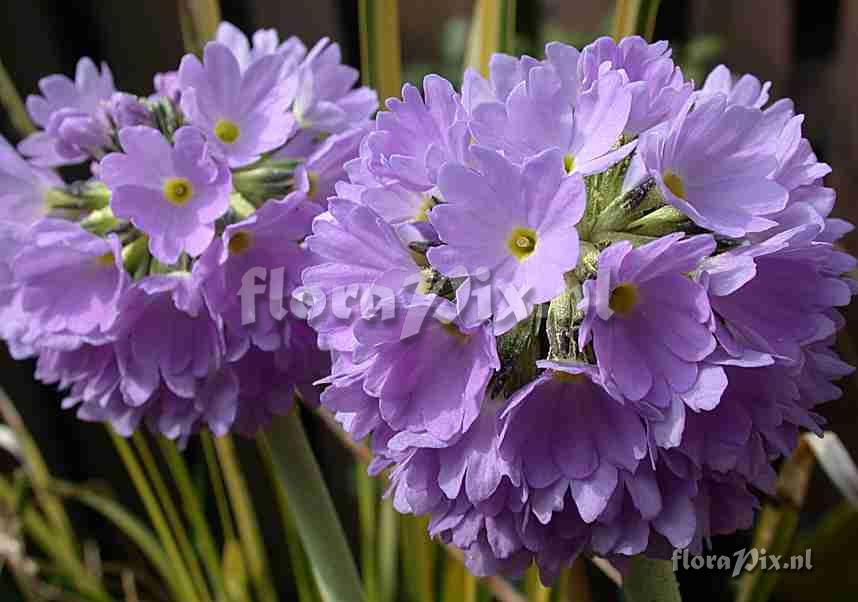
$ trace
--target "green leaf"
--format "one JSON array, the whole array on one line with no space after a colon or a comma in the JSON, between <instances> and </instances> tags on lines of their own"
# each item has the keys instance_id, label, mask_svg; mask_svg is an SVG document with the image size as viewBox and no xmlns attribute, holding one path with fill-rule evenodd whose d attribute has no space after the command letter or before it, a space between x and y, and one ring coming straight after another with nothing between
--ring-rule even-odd
<instances>
[{"instance_id":1,"label":"green leaf","mask_svg":"<svg viewBox=\"0 0 858 602\"><path fill-rule=\"evenodd\" d=\"M617 40L623 37L639 34L647 40L651 40L654 33L656 21L660 0L616 0L614 22L613 37Z\"/></svg>"},{"instance_id":2,"label":"green leaf","mask_svg":"<svg viewBox=\"0 0 858 602\"><path fill-rule=\"evenodd\" d=\"M465 61L467 67L472 67L487 77L489 64L491 57L494 53L515 53L515 24L516 4L515 0L477 0L473 14Z\"/></svg>"},{"instance_id":3,"label":"green leaf","mask_svg":"<svg viewBox=\"0 0 858 602\"><path fill-rule=\"evenodd\" d=\"M401 85L401 60L398 0L359 0L359 14L362 76L365 84L375 89L382 101L388 97L399 97Z\"/></svg>"},{"instance_id":4,"label":"green leaf","mask_svg":"<svg viewBox=\"0 0 858 602\"><path fill-rule=\"evenodd\" d=\"M378 501L375 489L375 480L367 474L367 465L360 463L356 463L354 468L358 507L359 526L361 535L360 540L361 574L368 602L378 602L379 598L378 589L377 545L377 519L376 512L378 505Z\"/></svg>"},{"instance_id":5,"label":"green leaf","mask_svg":"<svg viewBox=\"0 0 858 602\"><path fill-rule=\"evenodd\" d=\"M677 580L670 561L650 559L642 555L632 557L630 564L630 569L623 582L623 591L628 602L681 602L680 594Z\"/></svg>"},{"instance_id":6,"label":"green leaf","mask_svg":"<svg viewBox=\"0 0 858 602\"><path fill-rule=\"evenodd\" d=\"M551 595L551 589L543 585L540 580L539 573L536 565L532 565L527 571L525 577L525 591L529 602L549 602Z\"/></svg>"},{"instance_id":7,"label":"green leaf","mask_svg":"<svg viewBox=\"0 0 858 602\"><path fill-rule=\"evenodd\" d=\"M379 514L379 544L378 551L379 555L378 566L378 596L379 602L395 602L397 590L398 570L398 549L397 542L399 531L399 525L398 514L393 505L392 499L386 499L381 502Z\"/></svg>"},{"instance_id":8,"label":"green leaf","mask_svg":"<svg viewBox=\"0 0 858 602\"><path fill-rule=\"evenodd\" d=\"M319 588L325 602L364 602L365 598L357 570L340 521L313 453L296 409L273 422L268 440L273 453L274 463L291 507L297 518L296 526L311 565L316 572Z\"/></svg>"}]
</instances>

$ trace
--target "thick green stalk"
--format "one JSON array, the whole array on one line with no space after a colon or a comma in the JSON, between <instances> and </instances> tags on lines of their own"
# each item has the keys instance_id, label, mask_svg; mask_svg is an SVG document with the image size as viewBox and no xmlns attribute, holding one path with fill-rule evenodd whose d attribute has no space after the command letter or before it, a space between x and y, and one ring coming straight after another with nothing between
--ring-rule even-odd
<instances>
[{"instance_id":1,"label":"thick green stalk","mask_svg":"<svg viewBox=\"0 0 858 602\"><path fill-rule=\"evenodd\" d=\"M226 494L226 492L212 437L208 433L203 432L200 437L208 471L211 486L213 490L224 539L228 542L236 539L235 529Z\"/></svg>"},{"instance_id":2,"label":"thick green stalk","mask_svg":"<svg viewBox=\"0 0 858 602\"><path fill-rule=\"evenodd\" d=\"M630 569L623 582L623 592L628 602L681 602L678 583L670 561L650 559L643 555L639 555L632 558L630 564Z\"/></svg>"},{"instance_id":3,"label":"thick green stalk","mask_svg":"<svg viewBox=\"0 0 858 602\"><path fill-rule=\"evenodd\" d=\"M325 602L363 602L365 598L356 567L341 524L304 430L296 409L275 422L270 432L270 442L278 474L287 494L289 503L297 518L296 525L311 565L316 571L319 587Z\"/></svg>"},{"instance_id":4,"label":"thick green stalk","mask_svg":"<svg viewBox=\"0 0 858 602\"><path fill-rule=\"evenodd\" d=\"M613 31L613 37L617 40L623 37L639 34L649 41L653 37L660 0L616 0Z\"/></svg>"},{"instance_id":5,"label":"thick green stalk","mask_svg":"<svg viewBox=\"0 0 858 602\"><path fill-rule=\"evenodd\" d=\"M362 75L364 84L376 89L381 101L387 98L399 96L401 84L401 57L398 0L359 0L359 15Z\"/></svg>"},{"instance_id":6,"label":"thick green stalk","mask_svg":"<svg viewBox=\"0 0 858 602\"><path fill-rule=\"evenodd\" d=\"M218 599L223 599L225 591L222 568L217 551L214 538L205 515L205 511L193 484L186 464L172 441L163 437L158 437L159 446L181 497L183 510L191 525L199 547L202 560Z\"/></svg>"},{"instance_id":7,"label":"thick green stalk","mask_svg":"<svg viewBox=\"0 0 858 602\"><path fill-rule=\"evenodd\" d=\"M471 67L488 77L488 69L491 56L496 53L515 53L515 26L516 0L477 0L472 19L465 60L466 67Z\"/></svg>"},{"instance_id":8,"label":"thick green stalk","mask_svg":"<svg viewBox=\"0 0 858 602\"><path fill-rule=\"evenodd\" d=\"M227 435L214 439L215 445L238 529L238 536L248 571L257 593L264 602L275 602L277 597L268 568L266 552L260 534L259 525L248 488L241 469L231 436Z\"/></svg>"},{"instance_id":9,"label":"thick green stalk","mask_svg":"<svg viewBox=\"0 0 858 602\"><path fill-rule=\"evenodd\" d=\"M0 62L0 103L7 114L12 125L16 132L22 136L27 136L35 131L35 127L30 119L23 101L1 60Z\"/></svg>"},{"instance_id":10,"label":"thick green stalk","mask_svg":"<svg viewBox=\"0 0 858 602\"><path fill-rule=\"evenodd\" d=\"M361 574L368 602L379 602L378 588L377 525L377 518L378 500L375 489L375 480L367 474L367 465L360 463L354 465L361 537L360 546L361 568Z\"/></svg>"},{"instance_id":11,"label":"thick green stalk","mask_svg":"<svg viewBox=\"0 0 858 602\"><path fill-rule=\"evenodd\" d=\"M183 40L185 49L189 52L201 55L206 43L214 38L218 26L221 20L221 14L218 0L179 0L178 8Z\"/></svg>"}]
</instances>

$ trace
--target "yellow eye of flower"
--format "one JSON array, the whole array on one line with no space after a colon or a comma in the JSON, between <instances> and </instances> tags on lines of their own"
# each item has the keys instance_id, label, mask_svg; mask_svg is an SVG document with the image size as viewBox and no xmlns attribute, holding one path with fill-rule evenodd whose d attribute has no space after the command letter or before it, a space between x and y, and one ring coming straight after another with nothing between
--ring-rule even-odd
<instances>
[{"instance_id":1,"label":"yellow eye of flower","mask_svg":"<svg viewBox=\"0 0 858 602\"><path fill-rule=\"evenodd\" d=\"M307 171L308 185L308 190L307 195L312 198L316 196L318 189L320 178L319 174L313 171Z\"/></svg>"},{"instance_id":2,"label":"yellow eye of flower","mask_svg":"<svg viewBox=\"0 0 858 602\"><path fill-rule=\"evenodd\" d=\"M231 236L228 243L228 250L231 255L238 255L248 250L253 244L253 238L251 233L245 230L241 230Z\"/></svg>"},{"instance_id":3,"label":"yellow eye of flower","mask_svg":"<svg viewBox=\"0 0 858 602\"><path fill-rule=\"evenodd\" d=\"M530 228L522 228L521 227L513 230L507 242L508 249L513 256L520 261L522 261L532 254L536 248L538 237L536 231Z\"/></svg>"},{"instance_id":4,"label":"yellow eye of flower","mask_svg":"<svg viewBox=\"0 0 858 602\"><path fill-rule=\"evenodd\" d=\"M568 152L563 158L565 171L568 173L572 173L575 169L576 165L576 160L574 155Z\"/></svg>"},{"instance_id":5,"label":"yellow eye of flower","mask_svg":"<svg viewBox=\"0 0 858 602\"><path fill-rule=\"evenodd\" d=\"M114 260L114 256L112 252L108 252L102 255L101 255L96 258L96 264L101 267L111 267L115 264Z\"/></svg>"},{"instance_id":6,"label":"yellow eye of flower","mask_svg":"<svg viewBox=\"0 0 858 602\"><path fill-rule=\"evenodd\" d=\"M460 341L465 342L469 339L469 336L461 331L454 323L450 322L446 322L442 324L442 328L449 334Z\"/></svg>"},{"instance_id":7,"label":"yellow eye of flower","mask_svg":"<svg viewBox=\"0 0 858 602\"><path fill-rule=\"evenodd\" d=\"M237 123L226 119L219 119L214 126L214 133L219 140L226 144L231 144L237 141L240 136L241 132L240 128Z\"/></svg>"},{"instance_id":8,"label":"yellow eye of flower","mask_svg":"<svg viewBox=\"0 0 858 602\"><path fill-rule=\"evenodd\" d=\"M553 378L563 383L570 384L578 384L582 383L585 379L584 375L580 373L570 373L558 370L553 372Z\"/></svg>"},{"instance_id":9,"label":"yellow eye of flower","mask_svg":"<svg viewBox=\"0 0 858 602\"><path fill-rule=\"evenodd\" d=\"M675 196L681 199L685 199L686 192L684 183L681 177L671 170L668 169L663 173L662 178L665 185Z\"/></svg>"},{"instance_id":10,"label":"yellow eye of flower","mask_svg":"<svg viewBox=\"0 0 858 602\"><path fill-rule=\"evenodd\" d=\"M631 283L623 283L614 288L610 294L609 303L610 309L622 316L629 314L637 304L638 300L638 290L637 286Z\"/></svg>"},{"instance_id":11,"label":"yellow eye of flower","mask_svg":"<svg viewBox=\"0 0 858 602\"><path fill-rule=\"evenodd\" d=\"M193 197L193 188L188 178L174 177L166 180L163 187L163 193L166 199L171 203L177 206L183 206Z\"/></svg>"},{"instance_id":12,"label":"yellow eye of flower","mask_svg":"<svg viewBox=\"0 0 858 602\"><path fill-rule=\"evenodd\" d=\"M414 220L418 222L423 222L428 221L428 213L437 203L433 197L429 195L425 195L419 207L418 212Z\"/></svg>"}]
</instances>

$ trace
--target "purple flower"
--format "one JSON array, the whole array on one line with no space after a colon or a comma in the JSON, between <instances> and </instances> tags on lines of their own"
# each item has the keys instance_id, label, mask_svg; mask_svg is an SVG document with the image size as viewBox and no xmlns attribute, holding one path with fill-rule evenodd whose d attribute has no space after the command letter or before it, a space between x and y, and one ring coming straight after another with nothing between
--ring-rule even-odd
<instances>
[{"instance_id":1,"label":"purple flower","mask_svg":"<svg viewBox=\"0 0 858 602\"><path fill-rule=\"evenodd\" d=\"M156 130L142 125L123 129L118 136L124 152L109 154L100 164L101 177L112 193L111 208L116 216L128 219L150 237L148 248L157 259L168 264L176 262L183 251L192 256L199 256L210 243L214 234L214 222L228 210L231 187L231 179L228 167L210 154L209 147L200 131L192 127L183 127L176 132L174 147Z\"/></svg>"},{"instance_id":2,"label":"purple flower","mask_svg":"<svg viewBox=\"0 0 858 602\"><path fill-rule=\"evenodd\" d=\"M509 462L521 470L524 482L533 489L551 488L551 495L539 497L542 504L533 510L542 523L548 522L553 511L562 509L567 490L571 493L582 519L588 523L593 522L605 509L618 484L619 471L623 469L633 473L647 453L647 441L644 423L631 406L625 405L611 396L602 385L596 368L589 365L540 361L539 367L548 369L541 376L513 394L502 416L502 428L500 436L500 453Z\"/></svg>"},{"instance_id":3,"label":"purple flower","mask_svg":"<svg viewBox=\"0 0 858 602\"><path fill-rule=\"evenodd\" d=\"M715 67L707 76L701 89L695 93L698 102L703 102L719 94L726 96L729 104L760 109L768 102L771 82L763 83L752 75L746 74L735 80L728 68L722 64Z\"/></svg>"},{"instance_id":4,"label":"purple flower","mask_svg":"<svg viewBox=\"0 0 858 602\"><path fill-rule=\"evenodd\" d=\"M112 75L108 67L102 63L101 72L89 58L82 58L77 65L75 82L63 75L51 75L40 80L39 87L43 96L32 95L27 98L27 109L34 122L46 131L31 134L19 146L19 150L25 155L32 158L33 164L42 167L51 167L79 163L91 156L97 156L101 148L108 145L109 141L104 125L98 118L100 106L108 102L115 91Z\"/></svg>"},{"instance_id":5,"label":"purple flower","mask_svg":"<svg viewBox=\"0 0 858 602\"><path fill-rule=\"evenodd\" d=\"M855 259L826 243L812 242L818 228L808 225L782 232L763 242L738 248L707 260L701 267L703 282L708 288L711 305L716 318L718 341L731 356L739 357L748 349L799 362L802 345L824 339L834 333L840 324L829 314L832 308L849 304L853 291L850 285L840 276L856 267Z\"/></svg>"},{"instance_id":6,"label":"purple flower","mask_svg":"<svg viewBox=\"0 0 858 602\"><path fill-rule=\"evenodd\" d=\"M620 73L611 72L598 79L585 91L578 96L575 105L571 105L563 81L549 65L531 68L526 80L517 85L507 97L506 102L483 103L474 109L471 129L479 143L500 150L513 161L520 162L549 148L556 148L562 151L567 172L577 171L586 176L602 171L624 158L634 149L634 144L628 144L618 149L614 148L625 128L633 100Z\"/></svg>"},{"instance_id":7,"label":"purple flower","mask_svg":"<svg viewBox=\"0 0 858 602\"><path fill-rule=\"evenodd\" d=\"M758 232L774 226L775 222L765 217L782 210L787 203L787 191L769 176L777 166L776 158L758 141L755 131L765 117L761 111L728 104L724 96L718 95L692 109L689 101L675 119L666 126L653 129L640 137L639 150L648 173L654 177L665 200L688 216L699 226L730 237L740 237L749 232Z\"/></svg>"},{"instance_id":8,"label":"purple flower","mask_svg":"<svg viewBox=\"0 0 858 602\"><path fill-rule=\"evenodd\" d=\"M391 98L386 101L387 111L380 112L376 120L376 128L367 138L365 143L371 154L369 170L379 178L390 178L415 191L427 191L437 184L439 171L444 164L450 161L463 162L466 155L470 134L459 96L448 81L436 75L428 75L423 82L425 101L415 86L407 83L402 89L402 100Z\"/></svg>"},{"instance_id":9,"label":"purple flower","mask_svg":"<svg viewBox=\"0 0 858 602\"><path fill-rule=\"evenodd\" d=\"M637 36L623 38L619 43L608 37L601 37L586 47L581 53L579 61L583 88L586 89L603 77L608 70L621 72L627 81L626 87L632 96L631 110L625 130L629 135L639 134L666 120L675 116L692 93L693 84L685 81L680 69L671 60L671 52L666 41L651 43Z\"/></svg>"},{"instance_id":10,"label":"purple flower","mask_svg":"<svg viewBox=\"0 0 858 602\"><path fill-rule=\"evenodd\" d=\"M486 326L468 328L452 316L454 310L449 302L440 299L440 307L434 307L430 298L399 307L394 319L362 320L355 327L356 346L353 359L358 362L374 358L366 368L363 387L365 393L378 398L379 415L393 430L420 433L441 441L448 441L467 430L479 414L486 387L495 370L500 367L494 338ZM414 334L409 332L410 320L432 310L434 315L426 317Z\"/></svg>"},{"instance_id":11,"label":"purple flower","mask_svg":"<svg viewBox=\"0 0 858 602\"><path fill-rule=\"evenodd\" d=\"M278 310L287 311L291 293L301 282L301 271L312 262L308 251L299 245L309 231L311 222L316 212L312 206L298 199L290 201L270 201L248 218L227 226L221 237L217 238L194 265L193 272L197 281L201 283L212 311L223 320L230 359L238 358L247 351L251 343L267 351L278 350L284 343L284 335L288 340L288 332L284 332L283 315L276 315ZM258 281L265 284L247 306L241 290L245 287ZM280 303L276 309L271 309L274 303Z\"/></svg>"},{"instance_id":12,"label":"purple flower","mask_svg":"<svg viewBox=\"0 0 858 602\"><path fill-rule=\"evenodd\" d=\"M121 379L120 390L127 405L140 406L150 401L162 387L180 397L189 400L202 393L208 378L219 370L223 364L225 345L220 321L213 316L189 274L176 273L169 275L147 277L135 283L121 299L120 318L114 326L116 356Z\"/></svg>"},{"instance_id":13,"label":"purple flower","mask_svg":"<svg viewBox=\"0 0 858 602\"><path fill-rule=\"evenodd\" d=\"M117 318L119 298L127 287L129 278L122 264L121 247L116 237L112 236L106 240L88 232L75 223L58 219L44 219L33 226L28 234L28 241L16 256L13 267L16 285L21 287L21 307L31 315L31 335L37 344L65 348L76 348L84 342L97 343L103 340Z\"/></svg>"},{"instance_id":14,"label":"purple flower","mask_svg":"<svg viewBox=\"0 0 858 602\"><path fill-rule=\"evenodd\" d=\"M153 126L153 121L150 113L144 104L135 96L127 93L117 92L112 96L105 109L106 118L117 131L125 127L142 125L149 126Z\"/></svg>"},{"instance_id":15,"label":"purple flower","mask_svg":"<svg viewBox=\"0 0 858 602\"><path fill-rule=\"evenodd\" d=\"M4 219L24 225L31 225L46 213L45 194L50 187L62 186L62 180L52 171L34 166L24 160L4 138L0 135L0 204L4 212Z\"/></svg>"},{"instance_id":16,"label":"purple flower","mask_svg":"<svg viewBox=\"0 0 858 602\"><path fill-rule=\"evenodd\" d=\"M321 314L310 317L310 323L319 334L319 346L324 349L352 351L356 343L354 336L354 324L361 316L361 300L372 293L376 283L398 294L409 284L414 285L420 283L420 270L410 252L391 225L369 207L336 197L329 202L329 212L318 216L313 223L313 234L307 238L307 246L318 258L317 263L303 271L303 281L306 286L318 289L330 304Z\"/></svg>"},{"instance_id":17,"label":"purple flower","mask_svg":"<svg viewBox=\"0 0 858 602\"><path fill-rule=\"evenodd\" d=\"M215 41L227 47L236 58L242 71L263 57L274 54L279 54L285 56L284 70L290 70L295 68L300 60L305 56L307 49L299 39L293 36L280 44L278 32L273 29L262 29L254 32L251 40L239 29L230 23L226 22L221 22L216 30Z\"/></svg>"},{"instance_id":18,"label":"purple flower","mask_svg":"<svg viewBox=\"0 0 858 602\"><path fill-rule=\"evenodd\" d=\"M494 315L494 334L502 334L528 315L534 304L546 302L560 294L565 288L564 273L576 265L578 258L578 237L575 226L582 216L586 200L583 180L579 174L566 175L560 153L556 150L545 151L519 167L493 151L476 147L472 150L480 165L480 172L455 163L444 166L439 177L439 188L444 202L430 211L430 220L445 245L431 248L428 253L429 262L446 276L461 277L488 269L490 274L491 308L477 308L479 320Z\"/></svg>"},{"instance_id":19,"label":"purple flower","mask_svg":"<svg viewBox=\"0 0 858 602\"><path fill-rule=\"evenodd\" d=\"M205 49L202 64L194 55L185 55L179 69L179 85L181 89L181 106L189 122L203 130L213 147L228 160L230 166L236 167L252 163L264 153L280 148L295 131L295 120L287 110L280 85L284 58L278 54L266 55L255 61L242 73L238 60L225 45L210 42Z\"/></svg>"},{"instance_id":20,"label":"purple flower","mask_svg":"<svg viewBox=\"0 0 858 602\"><path fill-rule=\"evenodd\" d=\"M599 255L597 279L585 281L581 306L586 312L579 335L580 347L592 340L601 376L606 385L626 399L662 413L675 403L684 403L696 410L715 408L726 384L723 368L700 364L716 349L716 341L709 326L711 312L705 288L688 277L715 248L714 239L705 235L683 239L683 234L672 234L637 248L626 242L614 243Z\"/></svg>"},{"instance_id":21,"label":"purple flower","mask_svg":"<svg viewBox=\"0 0 858 602\"><path fill-rule=\"evenodd\" d=\"M367 87L353 88L359 77L358 71L349 66L341 64L341 53L339 45L324 37L317 42L300 65L297 77L297 90L293 106L293 111L302 129L324 133L338 133L359 125L371 117L378 105L377 93Z\"/></svg>"}]
</instances>

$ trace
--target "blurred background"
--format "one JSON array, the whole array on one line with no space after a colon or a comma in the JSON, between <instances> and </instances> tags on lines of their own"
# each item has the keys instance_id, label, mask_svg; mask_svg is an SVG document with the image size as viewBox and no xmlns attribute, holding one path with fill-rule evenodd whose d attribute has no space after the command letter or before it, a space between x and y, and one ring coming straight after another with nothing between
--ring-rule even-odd
<instances>
[{"instance_id":1,"label":"blurred background","mask_svg":"<svg viewBox=\"0 0 858 602\"><path fill-rule=\"evenodd\" d=\"M687 76L701 83L709 69L722 61L736 73L749 72L772 83L772 97L793 97L799 113L806 113L805 132L820 157L834 167L827 183L838 191L837 216L858 223L858 26L858 1L844 0L662 0L654 39L668 39ZM80 55L107 62L112 68L118 89L148 96L153 73L175 69L183 53L174 0L119 1L115 0L3 0L0 12L0 57L23 96L34 92L39 78L51 73L71 74ZM56 475L108 490L133 508L142 512L103 427L79 423L70 412L60 411L56 392L33 381L33 363L12 361L4 349L0 351L0 385L15 402ZM358 66L357 0L220 0L224 18L247 32L263 27L278 29L282 37L297 35L309 46L324 35L340 41L345 62ZM404 78L412 82L433 71L458 80L472 2L468 0L400 0ZM582 46L610 29L613 0L519 0L517 22L519 52L540 56L545 41L558 40ZM356 544L357 519L351 457L314 418L307 423L340 513ZM858 416L855 384L844 382L845 395L822 410L853 456L858 458ZM680 579L685 599L728 600L729 582L723 573L703 571L683 572ZM263 526L277 520L266 478L258 477L251 441L239 445ZM123 555L123 542L95 516L78 510L78 527L100 541L104 555ZM836 503L839 495L818 470L803 519L810 524ZM854 308L840 346L846 360L857 365L852 336L858 333L858 313ZM724 554L748 545L748 533L714 542L715 550ZM786 579L776 598L780 600L806 600L806 593ZM278 550L277 529L262 528L270 551ZM0 577L0 600L15 600L5 576ZM0 130L10 140L17 141L5 115L0 115ZM850 252L858 255L858 238L853 231L844 242ZM271 567L279 581L288 583L288 565ZM195 442L188 449L191 464L202 455ZM858 567L858 552L843 549L844 555ZM4 471L14 464L3 456L0 466ZM841 575L846 580L858 578L854 573Z\"/></svg>"}]
</instances>

